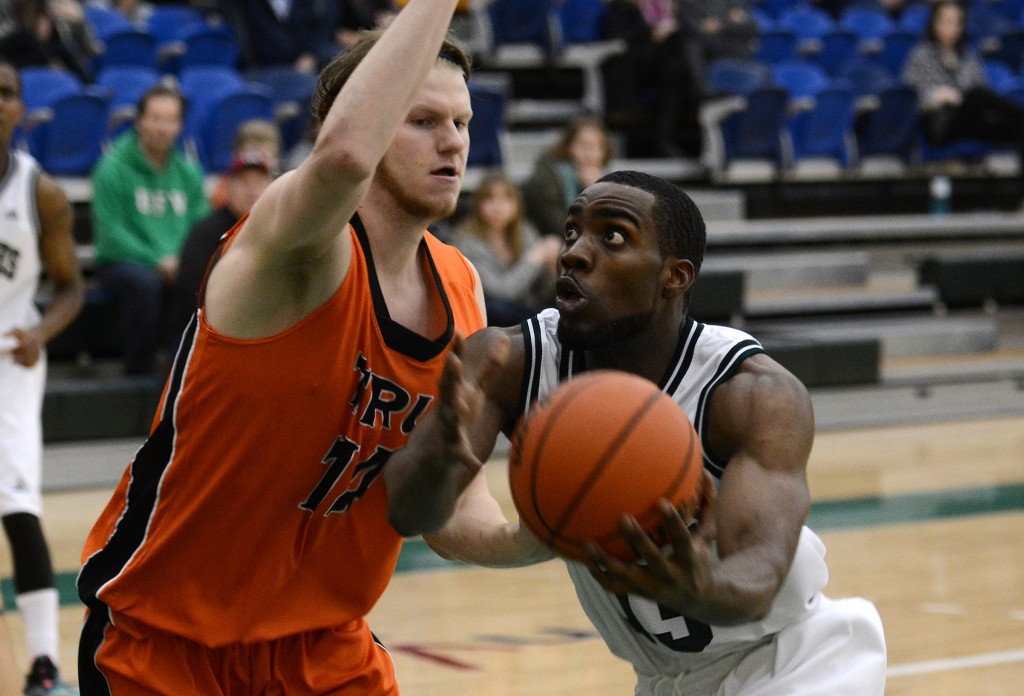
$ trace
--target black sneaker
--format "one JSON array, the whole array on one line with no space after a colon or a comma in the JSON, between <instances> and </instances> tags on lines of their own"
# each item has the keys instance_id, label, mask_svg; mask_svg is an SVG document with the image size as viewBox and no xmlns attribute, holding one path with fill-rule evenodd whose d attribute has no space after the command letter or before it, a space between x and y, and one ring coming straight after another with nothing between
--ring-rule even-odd
<instances>
[{"instance_id":1,"label":"black sneaker","mask_svg":"<svg viewBox=\"0 0 1024 696\"><path fill-rule=\"evenodd\" d=\"M71 687L62 682L57 668L47 656L40 656L35 659L28 674L24 691L25 696L79 696L78 690Z\"/></svg>"}]
</instances>

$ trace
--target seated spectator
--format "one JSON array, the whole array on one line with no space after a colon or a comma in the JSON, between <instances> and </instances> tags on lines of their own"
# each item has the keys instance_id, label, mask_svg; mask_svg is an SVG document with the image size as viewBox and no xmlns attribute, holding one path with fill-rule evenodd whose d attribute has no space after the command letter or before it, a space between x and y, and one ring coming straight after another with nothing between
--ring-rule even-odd
<instances>
[{"instance_id":1,"label":"seated spectator","mask_svg":"<svg viewBox=\"0 0 1024 696\"><path fill-rule=\"evenodd\" d=\"M338 10L339 24L335 38L338 45L343 48L348 48L357 40L361 31L377 28L385 23L399 10L392 0L336 0Z\"/></svg>"},{"instance_id":2,"label":"seated spectator","mask_svg":"<svg viewBox=\"0 0 1024 696\"><path fill-rule=\"evenodd\" d=\"M280 170L281 148L281 133L275 122L264 119L252 119L242 122L236 131L232 151L236 155L247 153L258 153L267 165L272 175L276 175ZM227 204L227 190L230 177L230 171L224 176L220 177L211 198L211 205L215 208L221 208Z\"/></svg>"},{"instance_id":3,"label":"seated spectator","mask_svg":"<svg viewBox=\"0 0 1024 696\"><path fill-rule=\"evenodd\" d=\"M92 174L93 195L91 208L96 259L96 277L119 303L125 373L132 375L156 375L158 350L164 336L167 300L177 272L179 251L192 225L210 212L204 189L203 173L197 163L187 158L176 142L183 129L184 99L175 89L162 84L151 89L140 99L135 125L118 138L97 165Z\"/></svg>"},{"instance_id":4,"label":"seated spectator","mask_svg":"<svg viewBox=\"0 0 1024 696\"><path fill-rule=\"evenodd\" d=\"M227 18L239 39L242 61L244 69L281 66L290 66L302 72L317 72L341 50L334 38L338 27L337 9L335 3L324 0L293 0L282 2L274 0L237 0L226 6Z\"/></svg>"},{"instance_id":5,"label":"seated spectator","mask_svg":"<svg viewBox=\"0 0 1024 696\"><path fill-rule=\"evenodd\" d=\"M47 66L66 69L76 74L85 82L92 82L91 59L100 52L100 46L92 35L81 6L76 0L0 0L0 57L6 58L19 68L29 66Z\"/></svg>"},{"instance_id":6,"label":"seated spectator","mask_svg":"<svg viewBox=\"0 0 1024 696\"><path fill-rule=\"evenodd\" d=\"M196 309L198 293L209 261L224 234L249 210L273 179L272 160L267 157L266 153L258 149L246 150L242 149L224 174L224 200L207 216L196 223L191 229L181 249L176 281L172 293L170 316L170 345L171 355L176 351L181 334Z\"/></svg>"},{"instance_id":7,"label":"seated spectator","mask_svg":"<svg viewBox=\"0 0 1024 696\"><path fill-rule=\"evenodd\" d=\"M690 62L689 49L683 40L673 0L610 0L603 22L603 33L607 39L619 39L625 42L625 52L607 58L601 66L605 103L605 115L608 125L624 134L626 154L631 157L698 155L700 146L697 112L699 107L700 83Z\"/></svg>"},{"instance_id":8,"label":"seated spectator","mask_svg":"<svg viewBox=\"0 0 1024 696\"><path fill-rule=\"evenodd\" d=\"M567 124L555 145L538 159L530 176L522 187L526 216L537 228L541 234L563 238L566 210L583 189L595 182L603 173L612 156L612 144L603 122L594 116L576 117Z\"/></svg>"},{"instance_id":9,"label":"seated spectator","mask_svg":"<svg viewBox=\"0 0 1024 696\"><path fill-rule=\"evenodd\" d=\"M523 199L516 186L503 173L493 173L484 177L473 196L470 209L463 220L457 225L451 241L475 266L481 278L489 324L497 326L515 325L552 303L554 299L554 283L557 276L557 261L562 245L561 238L539 236L535 229L523 217Z\"/></svg>"},{"instance_id":10,"label":"seated spectator","mask_svg":"<svg viewBox=\"0 0 1024 696\"><path fill-rule=\"evenodd\" d=\"M1016 145L1024 166L1024 107L989 89L980 56L969 46L965 33L965 12L957 2L943 0L933 6L925 36L911 52L904 68L903 79L917 91L922 128L930 144L942 146L964 138Z\"/></svg>"}]
</instances>

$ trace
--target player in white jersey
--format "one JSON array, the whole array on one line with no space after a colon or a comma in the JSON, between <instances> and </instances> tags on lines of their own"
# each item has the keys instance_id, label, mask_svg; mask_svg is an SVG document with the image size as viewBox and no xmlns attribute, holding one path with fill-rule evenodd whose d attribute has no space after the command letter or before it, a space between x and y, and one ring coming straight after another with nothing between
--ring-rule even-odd
<instances>
[{"instance_id":1,"label":"player in white jersey","mask_svg":"<svg viewBox=\"0 0 1024 696\"><path fill-rule=\"evenodd\" d=\"M12 149L13 131L24 113L20 77L11 63L0 61L0 515L13 557L16 603L25 625L26 647L32 661L25 694L72 694L60 681L54 665L58 657L58 599L50 555L40 521L42 511L40 489L42 444L41 420L46 371L45 345L74 319L83 304L84 290L71 233L73 218L70 202L55 181L41 172L37 163L29 154ZM36 307L38 284L44 273L52 292L42 315Z\"/></svg>"},{"instance_id":2,"label":"player in white jersey","mask_svg":"<svg viewBox=\"0 0 1024 696\"><path fill-rule=\"evenodd\" d=\"M659 549L628 515L621 525L643 562L627 565L591 546L591 563L566 562L580 602L613 653L631 663L637 675L636 695L645 696L707 695L748 696L823 694L830 696L880 696L884 690L886 655L882 624L873 604L861 598L831 600L820 593L828 578L822 541L803 525L811 504L805 471L815 429L808 391L795 377L767 355L753 337L733 329L699 323L687 316L691 288L703 260L705 225L693 201L667 181L636 172L614 172L586 189L568 210L556 306L514 329L486 329L468 339L465 360L469 368L497 342L510 340L511 350L502 379L483 387L486 397L461 426L479 461L487 460L499 430L509 433L528 406L580 372L603 368L629 371L657 383L678 403L696 426L705 451L705 496L695 524L689 526L666 500L660 509L671 543ZM479 475L462 497L455 513L441 533L425 537L445 557L488 566L524 565L551 556L522 526L507 521ZM429 441L414 434L406 450L430 449Z\"/></svg>"}]
</instances>

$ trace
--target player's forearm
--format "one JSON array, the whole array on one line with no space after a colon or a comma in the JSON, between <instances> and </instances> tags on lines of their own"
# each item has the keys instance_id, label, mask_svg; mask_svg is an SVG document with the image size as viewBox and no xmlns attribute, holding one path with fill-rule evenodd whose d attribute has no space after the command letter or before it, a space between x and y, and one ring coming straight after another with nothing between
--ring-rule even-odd
<instances>
[{"instance_id":1,"label":"player's forearm","mask_svg":"<svg viewBox=\"0 0 1024 696\"><path fill-rule=\"evenodd\" d=\"M84 303L84 283L79 276L65 283L57 286L40 322L34 329L41 343L48 343L71 323L79 313Z\"/></svg>"},{"instance_id":2,"label":"player's forearm","mask_svg":"<svg viewBox=\"0 0 1024 696\"><path fill-rule=\"evenodd\" d=\"M500 520L492 518L484 519L456 514L438 534L423 536L431 548L444 558L486 567L501 568L526 566L553 558L552 552L542 545L521 524L508 522L502 515Z\"/></svg>"},{"instance_id":3,"label":"player's forearm","mask_svg":"<svg viewBox=\"0 0 1024 696\"><path fill-rule=\"evenodd\" d=\"M755 550L736 554L712 566L707 584L687 607L678 607L681 613L710 624L728 626L763 619L769 612L784 579L765 555Z\"/></svg>"}]
</instances>

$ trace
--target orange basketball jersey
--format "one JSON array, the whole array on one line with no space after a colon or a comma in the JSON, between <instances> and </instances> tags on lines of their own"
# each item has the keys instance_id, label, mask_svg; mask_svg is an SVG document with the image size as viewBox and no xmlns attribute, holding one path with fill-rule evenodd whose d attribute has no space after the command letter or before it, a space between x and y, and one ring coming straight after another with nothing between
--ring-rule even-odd
<instances>
[{"instance_id":1,"label":"orange basketball jersey","mask_svg":"<svg viewBox=\"0 0 1024 696\"><path fill-rule=\"evenodd\" d=\"M402 539L386 521L386 493L381 473L390 455L407 441L411 429L435 401L439 379L455 331L468 335L482 326L472 269L460 253L427 234L423 246L448 316L444 334L431 341L390 320L375 274L364 230L353 220L353 259L345 281L327 302L294 327L264 340L237 340L218 334L199 316L186 333L151 434L128 467L115 494L86 540L79 593L90 610L110 610L133 621L210 646L270 640L296 633L339 626L365 615L383 592L394 570Z\"/></svg>"}]
</instances>

